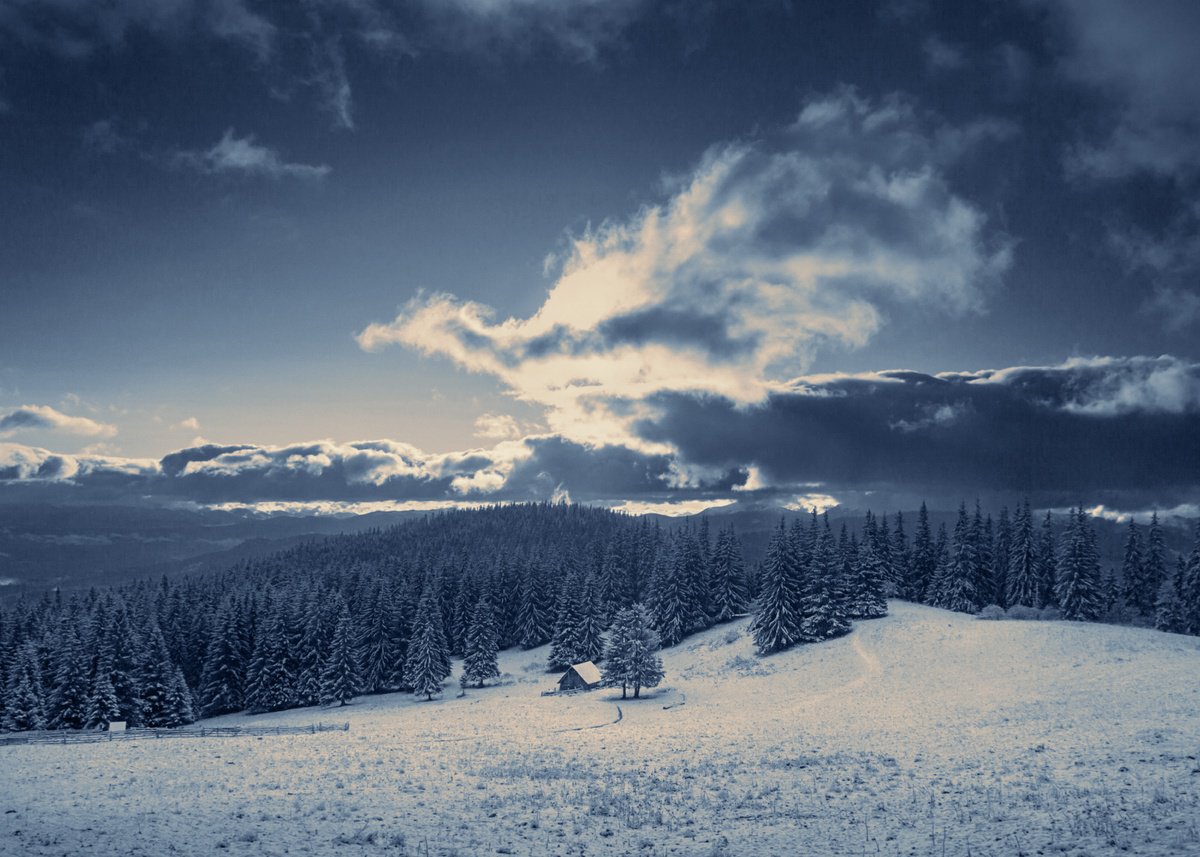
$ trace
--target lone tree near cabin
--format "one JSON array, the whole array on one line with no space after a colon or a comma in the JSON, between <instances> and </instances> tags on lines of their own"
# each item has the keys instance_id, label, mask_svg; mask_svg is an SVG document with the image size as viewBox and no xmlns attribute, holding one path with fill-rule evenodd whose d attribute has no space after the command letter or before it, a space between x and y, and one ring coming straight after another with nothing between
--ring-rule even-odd
<instances>
[{"instance_id":1,"label":"lone tree near cabin","mask_svg":"<svg viewBox=\"0 0 1200 857\"><path fill-rule=\"evenodd\" d=\"M605 654L603 681L606 686L621 686L623 699L627 697L627 691L632 686L634 698L638 698L643 687L651 688L657 686L664 676L662 661L655 653L660 647L659 637L652 627L652 619L644 606L637 604L618 612L614 618Z\"/></svg>"}]
</instances>

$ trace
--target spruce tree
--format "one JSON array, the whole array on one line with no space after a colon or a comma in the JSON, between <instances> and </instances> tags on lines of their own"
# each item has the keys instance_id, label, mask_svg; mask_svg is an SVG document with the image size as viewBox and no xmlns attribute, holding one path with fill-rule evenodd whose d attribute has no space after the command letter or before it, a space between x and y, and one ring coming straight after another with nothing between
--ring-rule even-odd
<instances>
[{"instance_id":1,"label":"spruce tree","mask_svg":"<svg viewBox=\"0 0 1200 857\"><path fill-rule=\"evenodd\" d=\"M917 528L915 532L903 597L916 602L926 602L930 600L933 581L937 563L934 543L926 504L923 500L918 516Z\"/></svg>"},{"instance_id":2,"label":"spruce tree","mask_svg":"<svg viewBox=\"0 0 1200 857\"><path fill-rule=\"evenodd\" d=\"M1179 556L1175 573L1165 577L1161 586L1156 604L1155 629L1173 633L1182 633L1185 626L1183 593L1186 570L1183 557Z\"/></svg>"},{"instance_id":3,"label":"spruce tree","mask_svg":"<svg viewBox=\"0 0 1200 857\"><path fill-rule=\"evenodd\" d=\"M92 729L103 729L112 721L120 720L118 703L111 679L111 669L109 664L101 658L98 662L89 690L86 727Z\"/></svg>"},{"instance_id":4,"label":"spruce tree","mask_svg":"<svg viewBox=\"0 0 1200 857\"><path fill-rule=\"evenodd\" d=\"M1064 619L1090 621L1099 618L1103 611L1103 604L1100 573L1094 533L1088 521L1088 514L1082 508L1072 511L1067 530L1063 533L1063 547L1058 561L1055 595L1058 606Z\"/></svg>"},{"instance_id":5,"label":"spruce tree","mask_svg":"<svg viewBox=\"0 0 1200 857\"><path fill-rule=\"evenodd\" d=\"M677 536L668 550L661 555L651 583L651 607L656 627L664 646L675 645L693 630L696 617L693 584L688 559L689 550L682 536Z\"/></svg>"},{"instance_id":6,"label":"spruce tree","mask_svg":"<svg viewBox=\"0 0 1200 857\"><path fill-rule=\"evenodd\" d=\"M243 707L244 693L244 659L239 608L231 599L226 604L218 620L213 627L213 638L209 641L203 674L201 695L203 715L207 717L237 711Z\"/></svg>"},{"instance_id":7,"label":"spruce tree","mask_svg":"<svg viewBox=\"0 0 1200 857\"><path fill-rule=\"evenodd\" d=\"M46 701L36 643L29 641L20 647L8 678L8 685L5 697L5 711L4 728L10 731L41 730L47 728Z\"/></svg>"},{"instance_id":8,"label":"spruce tree","mask_svg":"<svg viewBox=\"0 0 1200 857\"><path fill-rule=\"evenodd\" d=\"M391 682L396 672L396 661L402 657L396 646L394 604L391 590L386 581L378 580L364 609L356 640L359 658L362 693L379 693L396 688Z\"/></svg>"},{"instance_id":9,"label":"spruce tree","mask_svg":"<svg viewBox=\"0 0 1200 857\"><path fill-rule=\"evenodd\" d=\"M360 691L360 681L355 646L353 621L345 603L339 597L333 635L330 644L329 656L322 672L322 685L321 694L322 702L327 703L338 702L340 707L347 705Z\"/></svg>"},{"instance_id":10,"label":"spruce tree","mask_svg":"<svg viewBox=\"0 0 1200 857\"><path fill-rule=\"evenodd\" d=\"M1006 608L1007 577L1011 559L1013 540L1013 528L1006 505L1001 510L996 529L996 536L992 560L990 602Z\"/></svg>"},{"instance_id":11,"label":"spruce tree","mask_svg":"<svg viewBox=\"0 0 1200 857\"><path fill-rule=\"evenodd\" d=\"M56 729L80 729L87 725L88 693L87 671L88 663L79 636L73 625L65 623L58 637L58 645L54 655L54 689L50 696L47 714L49 727Z\"/></svg>"},{"instance_id":12,"label":"spruce tree","mask_svg":"<svg viewBox=\"0 0 1200 857\"><path fill-rule=\"evenodd\" d=\"M1196 526L1194 542L1185 564L1181 588L1181 609L1183 624L1182 632L1193 635L1200 635L1200 519Z\"/></svg>"},{"instance_id":13,"label":"spruce tree","mask_svg":"<svg viewBox=\"0 0 1200 857\"><path fill-rule=\"evenodd\" d=\"M604 633L603 612L594 579L590 576L585 581L581 595L579 626L575 637L577 648L575 663L587 661L596 661L602 658L604 647Z\"/></svg>"},{"instance_id":14,"label":"spruce tree","mask_svg":"<svg viewBox=\"0 0 1200 857\"><path fill-rule=\"evenodd\" d=\"M485 596L477 602L473 612L467 634L461 683L464 687L471 683L482 689L486 680L499 677L500 673L498 662L497 639L493 606Z\"/></svg>"},{"instance_id":15,"label":"spruce tree","mask_svg":"<svg viewBox=\"0 0 1200 857\"><path fill-rule=\"evenodd\" d=\"M801 577L790 541L781 520L779 528L772 534L764 559L758 599L755 608L752 626L755 643L760 654L764 655L787 649L801 639L800 616L797 609L800 599Z\"/></svg>"},{"instance_id":16,"label":"spruce tree","mask_svg":"<svg viewBox=\"0 0 1200 857\"><path fill-rule=\"evenodd\" d=\"M1142 621L1153 615L1157 591L1150 588L1150 584L1146 579L1146 565L1143 555L1141 534L1135 519L1130 517L1123 553L1121 595L1132 619Z\"/></svg>"},{"instance_id":17,"label":"spruce tree","mask_svg":"<svg viewBox=\"0 0 1200 857\"><path fill-rule=\"evenodd\" d=\"M1158 521L1157 512L1153 512L1147 534L1143 567L1144 583L1147 590L1145 601L1139 603L1139 608L1144 608L1146 616L1152 615L1156 609L1157 596L1163 584L1169 578L1166 550L1161 527Z\"/></svg>"},{"instance_id":18,"label":"spruce tree","mask_svg":"<svg viewBox=\"0 0 1200 857\"><path fill-rule=\"evenodd\" d=\"M173 719L172 704L170 697L171 684L176 667L171 661L165 640L156 620L151 619L139 672L139 683L142 695L141 702L143 725L150 727L163 727L171 725Z\"/></svg>"},{"instance_id":19,"label":"spruce tree","mask_svg":"<svg viewBox=\"0 0 1200 857\"><path fill-rule=\"evenodd\" d=\"M1047 511L1041 530L1039 548L1039 601L1037 606L1057 606L1056 579L1058 564L1053 519L1051 512Z\"/></svg>"},{"instance_id":20,"label":"spruce tree","mask_svg":"<svg viewBox=\"0 0 1200 857\"><path fill-rule=\"evenodd\" d=\"M560 584L556 605L554 628L548 660L548 669L553 671L562 670L582 660L579 656L581 649L579 634L583 619L581 584L571 575L564 578Z\"/></svg>"},{"instance_id":21,"label":"spruce tree","mask_svg":"<svg viewBox=\"0 0 1200 857\"><path fill-rule=\"evenodd\" d=\"M941 607L960 612L975 613L980 609L978 590L979 570L979 559L976 528L968 517L964 501L960 506L959 516L955 528L951 560L943 587Z\"/></svg>"},{"instance_id":22,"label":"spruce tree","mask_svg":"<svg viewBox=\"0 0 1200 857\"><path fill-rule=\"evenodd\" d=\"M447 670L448 661L447 646L444 633L441 629L440 611L431 588L428 584L422 595L414 617L411 636L405 664L405 684L416 696L425 695L431 701L433 694L441 692L443 680L450 674Z\"/></svg>"},{"instance_id":23,"label":"spruce tree","mask_svg":"<svg viewBox=\"0 0 1200 857\"><path fill-rule=\"evenodd\" d=\"M296 704L295 679L288 669L287 629L283 604L267 602L263 612L267 614L260 622L253 654L247 672L244 703L249 713L259 713L284 709Z\"/></svg>"},{"instance_id":24,"label":"spruce tree","mask_svg":"<svg viewBox=\"0 0 1200 857\"><path fill-rule=\"evenodd\" d=\"M614 618L604 656L603 683L607 686L621 686L623 699L627 697L628 688L633 687L634 698L638 698L643 687L656 687L664 676L662 661L656 654L661 642L652 627L652 620L646 608L638 603L619 611Z\"/></svg>"},{"instance_id":25,"label":"spruce tree","mask_svg":"<svg viewBox=\"0 0 1200 857\"><path fill-rule=\"evenodd\" d=\"M1007 606L1020 605L1033 608L1041 606L1041 581L1038 549L1029 502L1027 500L1018 507L1014 518L1005 597Z\"/></svg>"},{"instance_id":26,"label":"spruce tree","mask_svg":"<svg viewBox=\"0 0 1200 857\"><path fill-rule=\"evenodd\" d=\"M839 570L830 535L823 530L818 536L814 545L809 573L806 577L800 633L803 640L815 642L843 635L850 630L838 589Z\"/></svg>"},{"instance_id":27,"label":"spruce tree","mask_svg":"<svg viewBox=\"0 0 1200 857\"><path fill-rule=\"evenodd\" d=\"M521 648L528 649L538 647L549 641L552 635L554 615L543 568L539 560L531 560L526 566L521 579L521 586L517 620L517 631Z\"/></svg>"},{"instance_id":28,"label":"spruce tree","mask_svg":"<svg viewBox=\"0 0 1200 857\"><path fill-rule=\"evenodd\" d=\"M868 511L862 543L858 552L851 583L850 599L847 605L847 618L862 619L880 618L887 615L886 589L888 572L886 555L880 553L880 530Z\"/></svg>"},{"instance_id":29,"label":"spruce tree","mask_svg":"<svg viewBox=\"0 0 1200 857\"><path fill-rule=\"evenodd\" d=\"M731 528L721 530L717 537L710 562L710 585L713 621L718 623L727 622L746 611L745 570L739 541Z\"/></svg>"}]
</instances>

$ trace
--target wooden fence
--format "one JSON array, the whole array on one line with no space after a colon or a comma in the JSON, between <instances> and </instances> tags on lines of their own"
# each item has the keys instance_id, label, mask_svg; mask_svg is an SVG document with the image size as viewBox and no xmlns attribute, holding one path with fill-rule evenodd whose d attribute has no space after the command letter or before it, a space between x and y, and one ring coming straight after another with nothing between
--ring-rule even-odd
<instances>
[{"instance_id":1,"label":"wooden fence","mask_svg":"<svg viewBox=\"0 0 1200 857\"><path fill-rule=\"evenodd\" d=\"M195 726L180 728L153 728L131 729L113 732L94 730L55 730L0 733L0 746L18 744L59 744L156 739L228 737L315 734L321 732L349 730L349 722L333 724L321 723L295 726L239 726L221 727Z\"/></svg>"}]
</instances>

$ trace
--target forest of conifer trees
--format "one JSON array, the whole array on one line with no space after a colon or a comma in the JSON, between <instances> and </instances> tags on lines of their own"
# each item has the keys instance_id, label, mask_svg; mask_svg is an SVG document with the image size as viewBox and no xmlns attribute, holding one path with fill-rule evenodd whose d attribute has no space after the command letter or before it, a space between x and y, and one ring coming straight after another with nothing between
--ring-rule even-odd
<instances>
[{"instance_id":1,"label":"forest of conifer trees","mask_svg":"<svg viewBox=\"0 0 1200 857\"><path fill-rule=\"evenodd\" d=\"M812 512L772 531L762 561L747 569L740 540L730 527L712 534L707 517L671 527L604 509L535 503L442 513L382 531L324 539L216 574L139 583L67 597L56 592L0 610L0 729L9 730L98 728L116 719L135 727L171 727L231 711L261 712L321 704L346 704L357 695L405 690L427 700L442 692L453 658L463 658L462 687L477 687L498 678L497 651L549 645L548 671L588 660L603 662L615 619L623 638L648 633L669 647L698 631L752 612L754 640L763 655L847 633L850 620L884 616L889 596L974 614L991 605L1013 617L1125 622L1200 635L1200 526L1190 555L1169 557L1156 516L1144 527L1130 521L1121 568L1101 571L1091 519L1084 510L1036 519L1027 503L996 518L962 504L951 533L943 525L934 533L923 505L910 538L903 515L867 516L855 529ZM640 665L649 681L656 667Z\"/></svg>"}]
</instances>

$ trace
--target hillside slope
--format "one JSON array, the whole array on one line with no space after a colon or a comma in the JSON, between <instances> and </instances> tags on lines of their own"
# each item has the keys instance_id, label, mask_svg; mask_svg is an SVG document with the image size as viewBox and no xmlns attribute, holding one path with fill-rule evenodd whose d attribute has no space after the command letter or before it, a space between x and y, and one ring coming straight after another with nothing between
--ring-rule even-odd
<instances>
[{"instance_id":1,"label":"hillside slope","mask_svg":"<svg viewBox=\"0 0 1200 857\"><path fill-rule=\"evenodd\" d=\"M761 659L754 656L743 622L714 629L664 653L667 683L644 700L623 700L611 690L566 698L539 696L555 679L541 671L545 651L504 653L505 684L424 704L402 694L365 698L350 707L219 718L206 725L350 721L349 732L299 736L0 747L0 854L201 854L220 848L234 854L760 854L851 855L1200 854L1200 671L1200 640L1136 629L1064 623L990 622L895 601L889 618L858 623L849 637Z\"/></svg>"}]
</instances>

